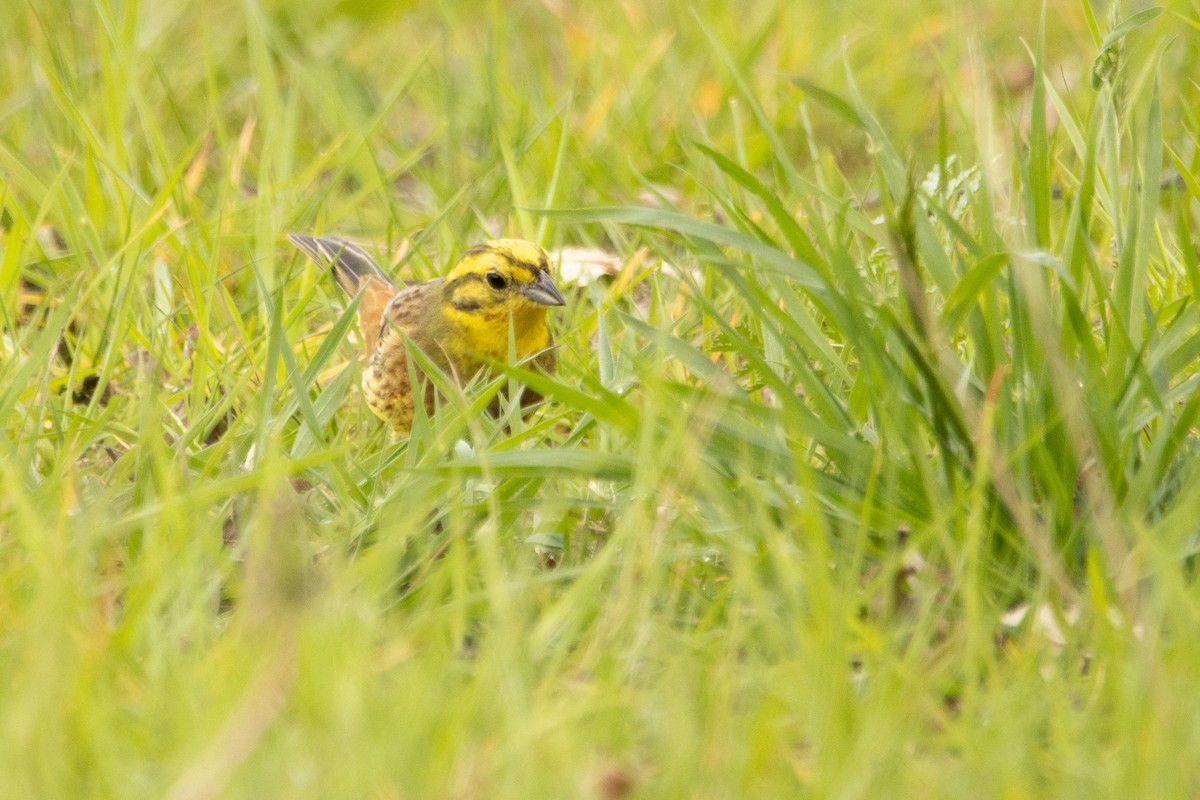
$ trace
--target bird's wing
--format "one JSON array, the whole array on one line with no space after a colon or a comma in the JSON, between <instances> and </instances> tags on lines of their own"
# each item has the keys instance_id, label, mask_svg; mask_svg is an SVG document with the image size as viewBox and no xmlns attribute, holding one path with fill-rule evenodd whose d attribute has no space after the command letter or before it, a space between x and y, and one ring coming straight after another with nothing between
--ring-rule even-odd
<instances>
[{"instance_id":1,"label":"bird's wing","mask_svg":"<svg viewBox=\"0 0 1200 800\"><path fill-rule=\"evenodd\" d=\"M396 294L383 311L380 326L373 332L379 343L370 356L363 378L363 387L370 406L378 415L389 421L394 432L399 435L407 435L414 413L414 400L410 383L404 338L405 334L433 357L437 357L436 347L433 353L422 340L422 320L432 305L441 302L442 278L407 287ZM428 385L423 400L427 411L432 413L434 402L433 386Z\"/></svg>"}]
</instances>

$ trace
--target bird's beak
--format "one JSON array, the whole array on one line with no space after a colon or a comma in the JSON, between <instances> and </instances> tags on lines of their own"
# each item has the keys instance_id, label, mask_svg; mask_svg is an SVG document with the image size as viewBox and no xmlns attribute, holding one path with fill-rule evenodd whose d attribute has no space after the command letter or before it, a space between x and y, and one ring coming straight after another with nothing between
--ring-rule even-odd
<instances>
[{"instance_id":1,"label":"bird's beak","mask_svg":"<svg viewBox=\"0 0 1200 800\"><path fill-rule=\"evenodd\" d=\"M521 289L521 293L538 304L549 306L558 306L565 305L565 301L556 286L549 272L540 272L534 283L528 285Z\"/></svg>"}]
</instances>

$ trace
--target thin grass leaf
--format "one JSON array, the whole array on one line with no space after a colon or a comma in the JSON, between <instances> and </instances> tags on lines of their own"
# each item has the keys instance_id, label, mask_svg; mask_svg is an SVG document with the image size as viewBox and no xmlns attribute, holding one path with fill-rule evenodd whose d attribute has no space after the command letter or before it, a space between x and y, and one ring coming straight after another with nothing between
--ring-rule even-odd
<instances>
[{"instance_id":1,"label":"thin grass leaf","mask_svg":"<svg viewBox=\"0 0 1200 800\"><path fill-rule=\"evenodd\" d=\"M1111 48L1120 40L1156 19L1166 10L1162 7L1154 6L1142 10L1131 15L1110 30L1101 42L1099 48L1102 52Z\"/></svg>"}]
</instances>

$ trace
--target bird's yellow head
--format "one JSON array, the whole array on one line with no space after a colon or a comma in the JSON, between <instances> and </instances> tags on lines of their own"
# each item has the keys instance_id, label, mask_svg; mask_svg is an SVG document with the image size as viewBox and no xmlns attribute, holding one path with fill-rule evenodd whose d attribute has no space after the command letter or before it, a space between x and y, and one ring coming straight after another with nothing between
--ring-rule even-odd
<instances>
[{"instance_id":1,"label":"bird's yellow head","mask_svg":"<svg viewBox=\"0 0 1200 800\"><path fill-rule=\"evenodd\" d=\"M543 309L547 306L563 305L564 301L554 283L548 254L536 244L517 239L499 239L475 246L461 258L445 278L444 299L458 311L470 313L494 310L517 313L531 306Z\"/></svg>"},{"instance_id":2,"label":"bird's yellow head","mask_svg":"<svg viewBox=\"0 0 1200 800\"><path fill-rule=\"evenodd\" d=\"M547 307L565 304L553 280L551 260L545 250L535 244L520 239L501 239L487 242L470 249L448 273L444 282L442 307L443 321L453 328L461 346L480 355L503 357L507 351L510 318L515 336L518 355L525 356L545 348L550 340L545 317Z\"/></svg>"}]
</instances>

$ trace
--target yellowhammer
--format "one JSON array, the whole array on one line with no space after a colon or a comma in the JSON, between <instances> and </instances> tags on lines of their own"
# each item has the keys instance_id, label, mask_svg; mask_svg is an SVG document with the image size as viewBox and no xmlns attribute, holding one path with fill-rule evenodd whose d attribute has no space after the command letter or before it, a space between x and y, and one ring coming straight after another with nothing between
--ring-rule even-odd
<instances>
[{"instance_id":1,"label":"yellowhammer","mask_svg":"<svg viewBox=\"0 0 1200 800\"><path fill-rule=\"evenodd\" d=\"M444 277L401 288L359 247L342 239L292 234L287 238L322 267L331 267L338 284L352 297L362 292L358 313L368 361L361 384L370 410L389 423L394 435L408 435L415 411L404 339L405 335L444 371L462 381L473 376L487 359L506 360L510 351L510 329L517 360L529 359L540 370L553 373L557 364L547 320L547 307L565 304L552 278L550 258L540 246L519 239L502 239L481 244L468 251ZM436 394L430 382L424 380L425 408L432 413ZM527 389L522 399L527 404L541 398Z\"/></svg>"}]
</instances>

